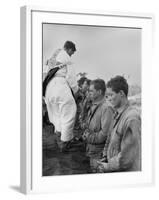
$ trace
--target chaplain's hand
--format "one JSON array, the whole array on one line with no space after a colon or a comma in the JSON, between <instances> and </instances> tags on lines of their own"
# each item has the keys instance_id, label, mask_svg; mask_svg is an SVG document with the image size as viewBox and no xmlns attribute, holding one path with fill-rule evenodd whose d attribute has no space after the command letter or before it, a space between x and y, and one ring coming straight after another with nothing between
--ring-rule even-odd
<instances>
[{"instance_id":1,"label":"chaplain's hand","mask_svg":"<svg viewBox=\"0 0 159 200\"><path fill-rule=\"evenodd\" d=\"M84 142L86 139L85 135L83 133L82 138Z\"/></svg>"},{"instance_id":2,"label":"chaplain's hand","mask_svg":"<svg viewBox=\"0 0 159 200\"><path fill-rule=\"evenodd\" d=\"M105 157L104 157L100 159L100 162L107 162L107 158Z\"/></svg>"},{"instance_id":3,"label":"chaplain's hand","mask_svg":"<svg viewBox=\"0 0 159 200\"><path fill-rule=\"evenodd\" d=\"M83 140L86 140L89 134L89 131L87 130L86 129L82 136Z\"/></svg>"},{"instance_id":4,"label":"chaplain's hand","mask_svg":"<svg viewBox=\"0 0 159 200\"><path fill-rule=\"evenodd\" d=\"M108 170L108 163L102 162L100 161L102 160L98 161L97 160L98 166L98 171L102 173L105 172L109 171Z\"/></svg>"},{"instance_id":5,"label":"chaplain's hand","mask_svg":"<svg viewBox=\"0 0 159 200\"><path fill-rule=\"evenodd\" d=\"M83 121L81 117L80 119L81 128L84 130L85 130L89 127L88 126L87 122Z\"/></svg>"},{"instance_id":6,"label":"chaplain's hand","mask_svg":"<svg viewBox=\"0 0 159 200\"><path fill-rule=\"evenodd\" d=\"M90 133L89 130L86 129L84 133L86 138L87 138Z\"/></svg>"}]
</instances>

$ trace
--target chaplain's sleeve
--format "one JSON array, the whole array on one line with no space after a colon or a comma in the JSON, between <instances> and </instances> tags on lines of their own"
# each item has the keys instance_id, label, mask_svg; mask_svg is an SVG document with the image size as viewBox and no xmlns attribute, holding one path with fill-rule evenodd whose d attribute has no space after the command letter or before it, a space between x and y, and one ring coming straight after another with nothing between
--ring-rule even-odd
<instances>
[{"instance_id":1,"label":"chaplain's sleeve","mask_svg":"<svg viewBox=\"0 0 159 200\"><path fill-rule=\"evenodd\" d=\"M99 144L105 142L107 140L108 136L110 133L112 127L113 115L113 111L111 107L107 107L107 108L102 110L101 123L101 130L99 132L95 132L91 131L90 132L86 139L87 139L87 142L93 144Z\"/></svg>"},{"instance_id":2,"label":"chaplain's sleeve","mask_svg":"<svg viewBox=\"0 0 159 200\"><path fill-rule=\"evenodd\" d=\"M43 65L43 80L44 80L49 70L49 66L47 65Z\"/></svg>"},{"instance_id":3,"label":"chaplain's sleeve","mask_svg":"<svg viewBox=\"0 0 159 200\"><path fill-rule=\"evenodd\" d=\"M67 64L70 65L72 64L71 59L71 57L65 52L67 51L61 50L57 56L56 59L57 62L67 65Z\"/></svg>"},{"instance_id":4,"label":"chaplain's sleeve","mask_svg":"<svg viewBox=\"0 0 159 200\"><path fill-rule=\"evenodd\" d=\"M72 63L71 65L67 65L67 70L66 79L68 83L72 90L73 90L74 94L78 91L78 87L76 75L75 71L74 66Z\"/></svg>"},{"instance_id":5,"label":"chaplain's sleeve","mask_svg":"<svg viewBox=\"0 0 159 200\"><path fill-rule=\"evenodd\" d=\"M78 86L77 82L76 75L73 63L72 64L71 58L63 49L58 55L56 59L57 61L63 63L61 64L65 64L67 68L66 79L71 89L73 90L74 94L78 91Z\"/></svg>"},{"instance_id":6,"label":"chaplain's sleeve","mask_svg":"<svg viewBox=\"0 0 159 200\"><path fill-rule=\"evenodd\" d=\"M51 58L48 59L45 64L47 65L48 69L48 71L53 68L56 67L54 66L58 64L58 62L57 63L56 58L61 51L61 49L57 49L53 54L51 57ZM62 63L60 62L59 62L60 65Z\"/></svg>"},{"instance_id":7,"label":"chaplain's sleeve","mask_svg":"<svg viewBox=\"0 0 159 200\"><path fill-rule=\"evenodd\" d=\"M141 125L140 120L136 119L130 119L127 123L125 129L126 129L123 135L121 142L121 147L120 145L121 150L117 155L109 159L108 164L108 171L123 171L129 169L133 164L138 157L140 152L141 132Z\"/></svg>"}]
</instances>

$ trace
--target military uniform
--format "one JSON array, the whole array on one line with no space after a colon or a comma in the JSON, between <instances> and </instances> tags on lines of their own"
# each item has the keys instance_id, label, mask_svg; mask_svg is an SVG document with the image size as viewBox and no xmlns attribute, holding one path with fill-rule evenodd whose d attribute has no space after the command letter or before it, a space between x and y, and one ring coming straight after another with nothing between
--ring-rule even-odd
<instances>
[{"instance_id":1,"label":"military uniform","mask_svg":"<svg viewBox=\"0 0 159 200\"><path fill-rule=\"evenodd\" d=\"M108 171L140 171L141 169L141 121L140 114L136 107L132 106L130 106L128 102L126 105L119 109L114 122L114 126L111 134L110 141L108 147L105 147L105 155L107 155L108 164L107 162L103 171L107 172Z\"/></svg>"}]
</instances>

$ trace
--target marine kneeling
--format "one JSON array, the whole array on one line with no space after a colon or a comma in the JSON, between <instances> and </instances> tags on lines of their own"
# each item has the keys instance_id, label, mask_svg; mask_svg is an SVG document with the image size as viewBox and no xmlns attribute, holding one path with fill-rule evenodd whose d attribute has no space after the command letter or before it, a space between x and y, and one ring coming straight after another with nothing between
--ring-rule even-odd
<instances>
[{"instance_id":1,"label":"marine kneeling","mask_svg":"<svg viewBox=\"0 0 159 200\"><path fill-rule=\"evenodd\" d=\"M111 79L107 84L107 92L110 102L113 106L116 111L116 115L108 147L105 148L103 153L106 159L102 159L102 160L98 162L98 172L113 172L118 171L116 172L127 171L141 171L141 123L139 110L135 107L130 105L127 97L128 95L128 86L127 82L125 78L121 76L117 76Z\"/></svg>"},{"instance_id":2,"label":"marine kneeling","mask_svg":"<svg viewBox=\"0 0 159 200\"><path fill-rule=\"evenodd\" d=\"M90 83L89 94L92 101L92 104L88 114L87 121L87 125L83 135L83 139L85 140L86 144L86 154L90 159L90 164L92 172L96 172L96 160L100 159L102 154L103 149L107 139L112 127L113 115L113 111L112 107L108 105L106 101L105 94L106 88L104 80L100 79L95 79L97 80L94 80Z\"/></svg>"}]
</instances>

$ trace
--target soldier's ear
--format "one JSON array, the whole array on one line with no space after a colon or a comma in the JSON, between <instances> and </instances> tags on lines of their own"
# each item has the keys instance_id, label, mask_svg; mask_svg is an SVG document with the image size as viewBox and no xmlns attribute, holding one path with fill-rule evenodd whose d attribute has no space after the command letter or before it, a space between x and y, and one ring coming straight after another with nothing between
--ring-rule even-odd
<instances>
[{"instance_id":1,"label":"soldier's ear","mask_svg":"<svg viewBox=\"0 0 159 200\"><path fill-rule=\"evenodd\" d=\"M99 94L101 95L102 94L102 90L99 90Z\"/></svg>"},{"instance_id":2,"label":"soldier's ear","mask_svg":"<svg viewBox=\"0 0 159 200\"><path fill-rule=\"evenodd\" d=\"M123 90L119 90L121 91L119 92L122 98L123 97L125 96L125 92L124 94Z\"/></svg>"}]
</instances>

